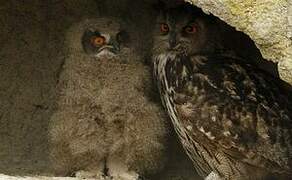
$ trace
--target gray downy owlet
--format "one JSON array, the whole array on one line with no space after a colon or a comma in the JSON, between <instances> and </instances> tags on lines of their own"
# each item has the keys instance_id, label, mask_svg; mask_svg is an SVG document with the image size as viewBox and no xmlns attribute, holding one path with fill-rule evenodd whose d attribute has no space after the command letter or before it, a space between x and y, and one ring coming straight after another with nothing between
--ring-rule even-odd
<instances>
[{"instance_id":1,"label":"gray downy owlet","mask_svg":"<svg viewBox=\"0 0 292 180\"><path fill-rule=\"evenodd\" d=\"M163 109L148 96L153 90L151 71L149 67L145 66L136 52L129 40L129 33L121 28L119 21L108 18L86 19L69 29L66 39L67 56L57 85L58 97L55 112L51 119L50 130L51 157L54 170L57 175L64 176L72 174L83 177L92 177L116 179L136 179L141 175L154 173L163 168L166 159L165 150L168 131Z\"/></svg>"},{"instance_id":2,"label":"gray downy owlet","mask_svg":"<svg viewBox=\"0 0 292 180\"><path fill-rule=\"evenodd\" d=\"M202 177L209 179L225 179L236 180L273 178L278 179L288 179L292 177L292 91L283 88L284 82L278 78L274 78L270 74L259 69L245 60L226 54L221 48L218 31L213 17L205 14L199 9L187 4L176 7L163 10L155 28L153 54L154 75L159 89L161 98L167 112L170 117L182 144L187 154L194 163L195 168Z\"/></svg>"}]
</instances>

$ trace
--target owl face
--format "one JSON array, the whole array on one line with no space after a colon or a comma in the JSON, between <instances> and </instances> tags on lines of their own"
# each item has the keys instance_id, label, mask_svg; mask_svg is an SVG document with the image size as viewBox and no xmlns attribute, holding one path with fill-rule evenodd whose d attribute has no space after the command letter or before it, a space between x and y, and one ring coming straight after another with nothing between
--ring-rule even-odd
<instances>
[{"instance_id":1,"label":"owl face","mask_svg":"<svg viewBox=\"0 0 292 180\"><path fill-rule=\"evenodd\" d=\"M154 54L160 54L166 52L173 51L182 54L189 55L201 52L207 49L207 42L208 32L206 16L201 10L190 5L186 4L178 7L169 9L163 10L158 18L154 32L155 32L154 45Z\"/></svg>"},{"instance_id":2,"label":"owl face","mask_svg":"<svg viewBox=\"0 0 292 180\"><path fill-rule=\"evenodd\" d=\"M112 20L102 19L104 20L99 20L98 23L92 24L88 27L85 30L81 40L83 48L84 51L91 56L98 58L101 57L111 57L116 56L122 53L128 49L129 38L128 34L125 30L121 30L121 29L118 23L116 22L110 21Z\"/></svg>"}]
</instances>

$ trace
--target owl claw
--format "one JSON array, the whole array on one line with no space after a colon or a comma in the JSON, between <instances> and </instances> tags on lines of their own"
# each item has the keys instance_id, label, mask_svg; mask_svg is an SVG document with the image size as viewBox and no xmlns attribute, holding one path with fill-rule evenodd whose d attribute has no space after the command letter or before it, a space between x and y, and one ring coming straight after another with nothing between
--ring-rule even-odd
<instances>
[{"instance_id":1,"label":"owl claw","mask_svg":"<svg viewBox=\"0 0 292 180\"><path fill-rule=\"evenodd\" d=\"M137 174L132 172L123 172L125 173L114 174L116 175L111 176L111 180L143 180L143 178Z\"/></svg>"},{"instance_id":2,"label":"owl claw","mask_svg":"<svg viewBox=\"0 0 292 180\"><path fill-rule=\"evenodd\" d=\"M204 180L222 180L222 178L216 173L212 171Z\"/></svg>"},{"instance_id":3,"label":"owl claw","mask_svg":"<svg viewBox=\"0 0 292 180\"><path fill-rule=\"evenodd\" d=\"M82 179L95 179L102 180L106 180L105 176L102 172L98 174L91 172L80 170L82 171L78 171L74 173L74 177L76 177Z\"/></svg>"}]
</instances>

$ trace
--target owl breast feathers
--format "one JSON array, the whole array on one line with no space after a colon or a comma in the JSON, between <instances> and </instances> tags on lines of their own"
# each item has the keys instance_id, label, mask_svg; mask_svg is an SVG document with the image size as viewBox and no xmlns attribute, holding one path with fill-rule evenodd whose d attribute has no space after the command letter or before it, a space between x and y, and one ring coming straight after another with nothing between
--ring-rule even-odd
<instances>
[{"instance_id":1,"label":"owl breast feathers","mask_svg":"<svg viewBox=\"0 0 292 180\"><path fill-rule=\"evenodd\" d=\"M141 176L156 173L163 169L166 159L165 153L168 136L168 131L163 110L158 103L154 102L152 97L153 93L152 86L151 71L149 67L144 65L142 60L134 45L129 43L127 34L131 34L131 38L136 36L127 29L123 30L118 20L110 18L97 18L84 20L72 26L66 35L65 47L67 54L59 76L56 92L56 101L54 105L54 112L50 120L49 129L50 153L53 171L56 176L66 176L74 174L80 178L115 179L137 179Z\"/></svg>"},{"instance_id":2,"label":"owl breast feathers","mask_svg":"<svg viewBox=\"0 0 292 180\"><path fill-rule=\"evenodd\" d=\"M247 64L242 64L240 59L217 55L183 57L169 53L158 55L154 64L155 73L163 102L174 124L184 146L188 154L195 163L199 172L205 176L214 171L229 180L231 176L235 179L246 179L251 174L256 179L256 170L268 173L291 174L292 162L292 104L291 91L285 90L281 88L283 83L280 79L276 79L261 71Z\"/></svg>"}]
</instances>

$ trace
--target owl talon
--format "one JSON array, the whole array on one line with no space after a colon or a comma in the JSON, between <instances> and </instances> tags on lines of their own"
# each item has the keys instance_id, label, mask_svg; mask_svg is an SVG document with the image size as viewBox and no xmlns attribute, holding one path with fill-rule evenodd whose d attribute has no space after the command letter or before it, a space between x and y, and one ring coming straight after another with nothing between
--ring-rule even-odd
<instances>
[{"instance_id":1,"label":"owl talon","mask_svg":"<svg viewBox=\"0 0 292 180\"><path fill-rule=\"evenodd\" d=\"M220 176L216 173L215 172L211 172L204 180L221 180Z\"/></svg>"},{"instance_id":2,"label":"owl talon","mask_svg":"<svg viewBox=\"0 0 292 180\"><path fill-rule=\"evenodd\" d=\"M80 170L82 171L78 171L74 173L74 177L82 179L93 179L104 180L106 179L104 174L102 172L98 173L97 173L86 171Z\"/></svg>"},{"instance_id":3,"label":"owl talon","mask_svg":"<svg viewBox=\"0 0 292 180\"><path fill-rule=\"evenodd\" d=\"M111 180L144 180L139 178L141 178L138 174L129 172L125 172L123 173L116 174L112 176L111 175Z\"/></svg>"}]
</instances>

